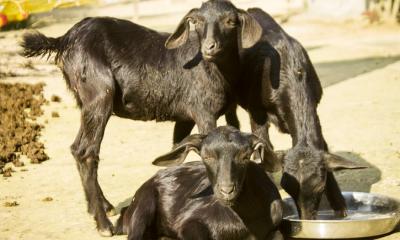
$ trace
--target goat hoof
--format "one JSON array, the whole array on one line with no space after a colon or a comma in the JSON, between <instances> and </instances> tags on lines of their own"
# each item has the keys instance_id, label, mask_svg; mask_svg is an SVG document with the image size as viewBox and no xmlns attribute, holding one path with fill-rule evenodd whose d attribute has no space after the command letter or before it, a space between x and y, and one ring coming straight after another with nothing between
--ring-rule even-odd
<instances>
[{"instance_id":1,"label":"goat hoof","mask_svg":"<svg viewBox=\"0 0 400 240\"><path fill-rule=\"evenodd\" d=\"M113 235L113 233L111 229L99 229L98 231L101 236L104 237L112 237Z\"/></svg>"},{"instance_id":2,"label":"goat hoof","mask_svg":"<svg viewBox=\"0 0 400 240\"><path fill-rule=\"evenodd\" d=\"M117 213L115 209L116 208L112 208L108 210L107 211L106 213L107 217L111 217L117 215Z\"/></svg>"}]
</instances>

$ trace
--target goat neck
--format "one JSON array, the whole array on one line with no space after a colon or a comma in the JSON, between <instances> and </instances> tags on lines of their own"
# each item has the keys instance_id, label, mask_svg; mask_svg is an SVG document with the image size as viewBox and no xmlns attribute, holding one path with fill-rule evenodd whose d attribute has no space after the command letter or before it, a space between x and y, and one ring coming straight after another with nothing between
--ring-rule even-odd
<instances>
[{"instance_id":1,"label":"goat neck","mask_svg":"<svg viewBox=\"0 0 400 240\"><path fill-rule=\"evenodd\" d=\"M240 59L238 50L234 51L233 49L232 51L228 51L222 55L217 59L216 60L211 62L209 61L202 61L211 68L211 66L216 67L226 81L231 85L233 85L237 83L239 77L240 71Z\"/></svg>"},{"instance_id":2,"label":"goat neck","mask_svg":"<svg viewBox=\"0 0 400 240\"><path fill-rule=\"evenodd\" d=\"M288 85L288 90L285 97L287 98L285 109L288 127L292 140L292 145L294 146L299 145L315 147L317 149L326 150L326 145L322 133L320 122L317 111L317 103L313 100L312 93L309 87L307 87L307 81L304 76L300 79L292 78Z\"/></svg>"},{"instance_id":3,"label":"goat neck","mask_svg":"<svg viewBox=\"0 0 400 240\"><path fill-rule=\"evenodd\" d=\"M256 191L258 191L256 184L253 180L252 174L256 174L252 171L255 166L250 165L247 169L246 176L243 183L242 188L236 201L231 207L242 219L250 219L254 216L260 215L258 214L263 211L262 207L263 205L262 201L265 201L265 199L260 198Z\"/></svg>"}]
</instances>

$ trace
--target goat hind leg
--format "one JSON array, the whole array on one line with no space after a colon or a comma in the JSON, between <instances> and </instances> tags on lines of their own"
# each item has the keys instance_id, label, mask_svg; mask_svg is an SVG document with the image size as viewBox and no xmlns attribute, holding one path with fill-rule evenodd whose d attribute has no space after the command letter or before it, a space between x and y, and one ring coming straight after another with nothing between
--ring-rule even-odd
<instances>
[{"instance_id":1,"label":"goat hind leg","mask_svg":"<svg viewBox=\"0 0 400 240\"><path fill-rule=\"evenodd\" d=\"M112 96L108 95L103 96L98 96L88 104L83 106L81 118L81 127L74 143L71 147L72 153L75 157L88 204L88 211L93 214L100 234L104 236L111 236L113 227L106 214L106 210L114 210L113 206L106 199L99 185L97 178L97 173L99 158L99 151L105 128L112 111Z\"/></svg>"},{"instance_id":2,"label":"goat hind leg","mask_svg":"<svg viewBox=\"0 0 400 240\"><path fill-rule=\"evenodd\" d=\"M84 154L79 148L82 137L83 131L83 125L81 124L80 128L76 137L73 144L71 146L71 151L75 157L77 161L77 166L81 179L83 179L85 175L83 175L86 171L87 166L81 164L80 165L81 161L78 157ZM116 214L115 209L111 203L105 198L103 193L101 190L101 198L103 203L103 207L109 217ZM94 212L93 206L88 204L88 212L92 215L94 215L95 210ZM88 191L84 187L84 191L86 199L89 203L89 195Z\"/></svg>"}]
</instances>

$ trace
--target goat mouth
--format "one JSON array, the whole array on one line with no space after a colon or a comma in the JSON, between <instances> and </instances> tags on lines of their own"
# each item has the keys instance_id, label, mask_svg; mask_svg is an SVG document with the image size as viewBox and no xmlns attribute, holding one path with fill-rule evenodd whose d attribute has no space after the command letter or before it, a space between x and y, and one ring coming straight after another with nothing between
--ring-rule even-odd
<instances>
[{"instance_id":1,"label":"goat mouth","mask_svg":"<svg viewBox=\"0 0 400 240\"><path fill-rule=\"evenodd\" d=\"M219 199L222 204L226 206L230 207L234 206L236 201L235 202L236 198L233 199L229 199L231 200L225 199Z\"/></svg>"},{"instance_id":2,"label":"goat mouth","mask_svg":"<svg viewBox=\"0 0 400 240\"><path fill-rule=\"evenodd\" d=\"M215 55L203 54L203 59L207 61L211 61L215 59L217 57Z\"/></svg>"},{"instance_id":3,"label":"goat mouth","mask_svg":"<svg viewBox=\"0 0 400 240\"><path fill-rule=\"evenodd\" d=\"M222 195L222 193L219 197L218 195L218 200L219 200L225 205L229 206L233 206L237 198L237 194L233 193L232 194L226 195Z\"/></svg>"},{"instance_id":4,"label":"goat mouth","mask_svg":"<svg viewBox=\"0 0 400 240\"><path fill-rule=\"evenodd\" d=\"M214 53L207 53L203 52L202 55L204 60L208 61L212 61L216 59L221 52L221 50L217 51L212 52Z\"/></svg>"}]
</instances>

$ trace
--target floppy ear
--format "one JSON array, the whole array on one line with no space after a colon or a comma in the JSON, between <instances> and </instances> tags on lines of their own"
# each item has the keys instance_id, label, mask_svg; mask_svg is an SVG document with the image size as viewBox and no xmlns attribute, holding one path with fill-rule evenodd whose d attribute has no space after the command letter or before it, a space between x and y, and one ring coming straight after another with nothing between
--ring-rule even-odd
<instances>
[{"instance_id":1,"label":"floppy ear","mask_svg":"<svg viewBox=\"0 0 400 240\"><path fill-rule=\"evenodd\" d=\"M346 159L340 156L334 154L328 153L324 153L324 160L327 167L329 169L333 171L347 169L360 169L367 168L367 166L360 165L356 163Z\"/></svg>"},{"instance_id":2,"label":"floppy ear","mask_svg":"<svg viewBox=\"0 0 400 240\"><path fill-rule=\"evenodd\" d=\"M199 134L194 134L187 137L180 142L172 151L157 158L152 162L153 165L160 166L169 166L181 164L185 159L189 152L192 150L199 154L200 148L205 135Z\"/></svg>"},{"instance_id":3,"label":"floppy ear","mask_svg":"<svg viewBox=\"0 0 400 240\"><path fill-rule=\"evenodd\" d=\"M249 48L253 46L261 37L262 33L262 29L260 25L253 17L249 15L246 11L239 9L239 17L241 24L241 43L243 48Z\"/></svg>"},{"instance_id":4,"label":"floppy ear","mask_svg":"<svg viewBox=\"0 0 400 240\"><path fill-rule=\"evenodd\" d=\"M178 25L178 26L174 32L169 37L166 41L164 46L168 49L172 49L177 48L182 45L186 42L189 36L190 28L190 23L189 23L192 18L192 17L198 10L199 9L195 8L191 10L183 17L183 18Z\"/></svg>"}]
</instances>

